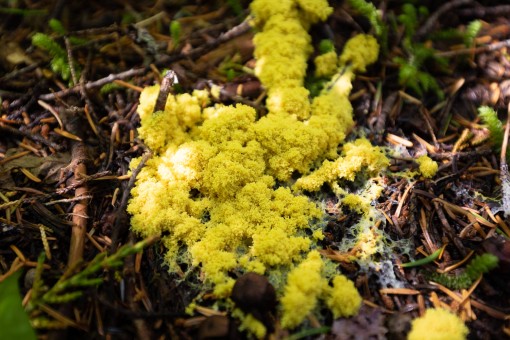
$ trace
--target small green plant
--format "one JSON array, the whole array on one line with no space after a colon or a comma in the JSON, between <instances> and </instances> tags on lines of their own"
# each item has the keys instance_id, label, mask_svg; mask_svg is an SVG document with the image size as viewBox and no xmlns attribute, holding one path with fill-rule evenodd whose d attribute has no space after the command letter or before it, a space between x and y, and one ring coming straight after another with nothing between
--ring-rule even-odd
<instances>
[{"instance_id":1,"label":"small green plant","mask_svg":"<svg viewBox=\"0 0 510 340\"><path fill-rule=\"evenodd\" d=\"M431 61L444 68L446 67L446 59L437 57L434 49L423 44L412 41L419 26L420 20L428 15L428 10L423 6L416 7L414 4L407 3L402 6L402 12L398 17L398 22L404 26L404 31L403 46L406 57L396 57L392 60L399 66L399 83L403 86L407 86L419 95L423 95L424 92L433 91L440 99L444 98L444 94L434 77L429 73L423 70L425 64ZM388 27L383 21L379 12L373 4L363 0L349 0L350 5L363 16L367 18L379 39L383 52L387 50L387 37Z\"/></svg>"},{"instance_id":2,"label":"small green plant","mask_svg":"<svg viewBox=\"0 0 510 340\"><path fill-rule=\"evenodd\" d=\"M88 43L88 40L78 37L70 35L69 34L69 33L65 28L61 21L55 18L49 20L49 26L53 31L53 32L59 36L68 36L69 42L74 46L79 46Z\"/></svg>"},{"instance_id":3,"label":"small green plant","mask_svg":"<svg viewBox=\"0 0 510 340\"><path fill-rule=\"evenodd\" d=\"M443 251L444 249L444 245L443 247L438 249L427 257L414 261L401 264L400 266L404 268L407 268L419 266L427 264L436 260Z\"/></svg>"},{"instance_id":4,"label":"small green plant","mask_svg":"<svg viewBox=\"0 0 510 340\"><path fill-rule=\"evenodd\" d=\"M49 25L52 30L56 33L62 35L63 35L67 34L67 30L64 27L62 23L62 22L57 19L52 18L52 19L49 20Z\"/></svg>"},{"instance_id":5,"label":"small green plant","mask_svg":"<svg viewBox=\"0 0 510 340\"><path fill-rule=\"evenodd\" d=\"M222 61L218 67L219 73L225 75L229 82L233 80L237 77L241 75L246 73L250 74L251 70L245 67L242 63L241 56L238 54L236 54L231 57L227 57Z\"/></svg>"},{"instance_id":6,"label":"small green plant","mask_svg":"<svg viewBox=\"0 0 510 340\"><path fill-rule=\"evenodd\" d=\"M353 9L357 11L361 15L367 18L374 30L377 36L381 36L384 32L386 30L385 25L382 21L381 16L376 7L371 3L364 0L349 0L348 2Z\"/></svg>"},{"instance_id":7,"label":"small green plant","mask_svg":"<svg viewBox=\"0 0 510 340\"><path fill-rule=\"evenodd\" d=\"M499 119L495 110L490 107L486 106L481 106L483 107L478 108L478 115L482 121L487 127L489 131L490 135L490 140L492 144L496 149L497 151L501 151L504 135L504 130L502 122Z\"/></svg>"},{"instance_id":8,"label":"small green plant","mask_svg":"<svg viewBox=\"0 0 510 340\"><path fill-rule=\"evenodd\" d=\"M474 258L470 262L463 273L459 275L452 276L444 274L433 273L429 274L429 279L445 286L451 289L466 289L481 275L497 267L498 263L498 259L496 256L489 253L485 253Z\"/></svg>"},{"instance_id":9,"label":"small green plant","mask_svg":"<svg viewBox=\"0 0 510 340\"><path fill-rule=\"evenodd\" d=\"M32 44L48 52L52 58L50 62L51 67L54 72L60 74L63 80L70 80L71 74L70 66L68 60L66 51L51 37L49 35L42 33L36 33L32 38Z\"/></svg>"},{"instance_id":10,"label":"small green plant","mask_svg":"<svg viewBox=\"0 0 510 340\"><path fill-rule=\"evenodd\" d=\"M482 26L481 21L479 20L474 20L469 23L464 30L460 30L456 28L451 28L440 30L436 32L431 33L429 37L432 40L455 41L457 42L462 41L466 47L472 47L479 32Z\"/></svg>"},{"instance_id":11,"label":"small green plant","mask_svg":"<svg viewBox=\"0 0 510 340\"><path fill-rule=\"evenodd\" d=\"M464 33L463 36L464 44L468 47L473 46L475 39L479 32L482 26L482 24L480 20L475 20L470 22L466 28Z\"/></svg>"},{"instance_id":12,"label":"small green plant","mask_svg":"<svg viewBox=\"0 0 510 340\"><path fill-rule=\"evenodd\" d=\"M36 33L32 38L32 44L37 47L42 49L48 52L52 58L50 62L51 67L54 72L60 75L62 79L68 81L73 84L71 77L71 69L68 58L67 51L49 35L44 33ZM52 19L47 23L55 33L60 36L64 36L68 34L62 23L56 19ZM87 40L78 37L70 36L68 38L71 45L79 46L87 43ZM80 69L77 65L73 65L76 73L76 77L79 78L80 74Z\"/></svg>"},{"instance_id":13,"label":"small green plant","mask_svg":"<svg viewBox=\"0 0 510 340\"><path fill-rule=\"evenodd\" d=\"M402 43L406 57L396 57L392 60L399 65L399 83L403 86L408 87L421 96L426 92L433 91L440 99L444 99L444 94L434 77L429 73L423 70L425 64L430 62L434 63L441 68L446 69L447 65L447 60L437 56L435 49L422 43L415 42L413 39L421 19L429 14L425 7L421 6L417 8L411 4L404 4L402 7L402 13L398 16L398 20L404 27L404 37Z\"/></svg>"},{"instance_id":14,"label":"small green plant","mask_svg":"<svg viewBox=\"0 0 510 340\"><path fill-rule=\"evenodd\" d=\"M383 21L380 13L375 6L371 3L364 0L349 0L348 2L350 6L369 21L374 30L375 34L380 40L381 49L382 49L384 53L387 49L387 37L388 27Z\"/></svg>"},{"instance_id":15,"label":"small green plant","mask_svg":"<svg viewBox=\"0 0 510 340\"><path fill-rule=\"evenodd\" d=\"M54 285L50 288L44 284L42 279L43 267L45 256L43 252L39 257L33 284L31 299L27 307L27 311L30 315L34 316L31 321L34 327L44 328L49 327L59 327L60 323L40 315L40 307L46 305L67 303L83 296L85 288L99 285L104 281L99 275L103 269L117 268L123 265L123 260L128 256L139 252L154 242L157 239L153 237L141 241L133 245L125 245L120 248L113 254L109 255L105 252L99 254L91 261L87 264L79 263L74 267L67 270Z\"/></svg>"},{"instance_id":16,"label":"small green plant","mask_svg":"<svg viewBox=\"0 0 510 340\"><path fill-rule=\"evenodd\" d=\"M181 34L182 29L181 26L180 22L176 20L173 20L170 24L169 31L170 29L170 34L172 39L172 43L174 48L180 44Z\"/></svg>"}]
</instances>

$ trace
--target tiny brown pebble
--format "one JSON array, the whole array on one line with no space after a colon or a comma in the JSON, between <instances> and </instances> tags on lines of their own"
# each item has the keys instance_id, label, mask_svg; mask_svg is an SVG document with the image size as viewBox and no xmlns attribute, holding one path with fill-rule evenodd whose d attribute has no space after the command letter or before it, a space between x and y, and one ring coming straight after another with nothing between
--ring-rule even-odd
<instances>
[{"instance_id":1,"label":"tiny brown pebble","mask_svg":"<svg viewBox=\"0 0 510 340\"><path fill-rule=\"evenodd\" d=\"M217 315L213 315L204 320L200 325L198 333L198 339L216 339L227 338L229 332L230 320L225 316Z\"/></svg>"}]
</instances>

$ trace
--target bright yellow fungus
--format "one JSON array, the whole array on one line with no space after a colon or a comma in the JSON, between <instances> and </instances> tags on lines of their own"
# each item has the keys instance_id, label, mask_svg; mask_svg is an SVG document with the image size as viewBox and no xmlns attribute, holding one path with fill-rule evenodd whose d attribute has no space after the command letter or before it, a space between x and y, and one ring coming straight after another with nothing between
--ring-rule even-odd
<instances>
[{"instance_id":1,"label":"bright yellow fungus","mask_svg":"<svg viewBox=\"0 0 510 340\"><path fill-rule=\"evenodd\" d=\"M267 331L265 326L257 319L251 314L247 313L246 315L243 311L237 308L232 311L232 317L236 318L241 320L239 328L240 331L246 331L253 335L256 339L263 339L266 335Z\"/></svg>"},{"instance_id":2,"label":"bright yellow fungus","mask_svg":"<svg viewBox=\"0 0 510 340\"><path fill-rule=\"evenodd\" d=\"M342 178L352 180L359 171L366 170L374 174L387 165L387 159L365 139L346 144L342 157L337 160L337 148L353 126L352 107L348 99L352 85L353 73L349 68L338 74L322 93L310 101L308 91L303 86L308 58L312 52L311 39L307 32L310 25L327 17L332 10L325 0L285 0L281 1L255 0L250 7L261 30L255 37L257 65L255 71L268 93L266 103L269 113L258 120L256 110L246 105L208 107L209 100L203 91L169 97L163 111L153 113L159 86L148 87L141 93L139 109L141 120L139 135L154 153L139 175L127 210L133 215L131 222L133 230L145 236L162 235L162 241L167 249L166 261L171 271L185 276L198 266L201 272L200 276L217 298L228 298L235 281L230 274L253 271L262 274L281 272L275 281L288 283L276 286L283 293L281 321L284 327L297 327L322 298L335 315L353 315L357 309L357 293L352 283L342 277L333 279L333 288L328 286L328 280L320 254L314 250L315 242L323 237L320 223L323 213L316 204L290 189L292 176L305 176L298 180L297 188L313 191L326 182L331 183ZM264 337L265 328L251 316L239 315L242 326L258 337ZM358 51L365 60L358 65L366 65L377 51L372 43L366 43L369 52ZM346 51L347 61L356 69L353 53ZM324 162L323 167L310 174L311 170ZM140 161L134 159L132 167Z\"/></svg>"},{"instance_id":3,"label":"bright yellow fungus","mask_svg":"<svg viewBox=\"0 0 510 340\"><path fill-rule=\"evenodd\" d=\"M338 275L333 278L333 286L328 288L329 295L326 303L333 313L334 318L354 316L361 306L362 300L352 281L342 275Z\"/></svg>"},{"instance_id":4,"label":"bright yellow fungus","mask_svg":"<svg viewBox=\"0 0 510 340\"><path fill-rule=\"evenodd\" d=\"M355 179L355 175L363 169L369 174L375 175L389 165L389 160L384 154L381 148L376 146L372 146L368 140L364 139L359 139L354 142L345 144L343 148L342 156L333 162L326 160L319 169L308 176L302 177L296 182L295 186L297 189L311 191L318 191L324 183L334 181L340 179L346 179L352 181Z\"/></svg>"},{"instance_id":5,"label":"bright yellow fungus","mask_svg":"<svg viewBox=\"0 0 510 340\"><path fill-rule=\"evenodd\" d=\"M379 46L376 40L372 35L360 34L348 40L339 59L340 63L345 65L350 64L356 72L365 72L367 65L374 63L377 60L379 52Z\"/></svg>"},{"instance_id":6,"label":"bright yellow fungus","mask_svg":"<svg viewBox=\"0 0 510 340\"><path fill-rule=\"evenodd\" d=\"M469 330L461 319L447 310L440 308L436 308L434 309L427 309L423 316L412 321L412 327L410 332L408 335L408 340L462 340L466 339L469 332Z\"/></svg>"},{"instance_id":7,"label":"bright yellow fungus","mask_svg":"<svg viewBox=\"0 0 510 340\"><path fill-rule=\"evenodd\" d=\"M426 155L422 155L416 159L416 161L419 165L419 170L423 177L428 178L432 178L437 173L438 169L438 164Z\"/></svg>"},{"instance_id":8,"label":"bright yellow fungus","mask_svg":"<svg viewBox=\"0 0 510 340\"><path fill-rule=\"evenodd\" d=\"M315 75L318 77L329 77L333 75L337 72L338 68L337 62L339 57L335 51L331 51L324 54L318 56L314 59L315 67Z\"/></svg>"},{"instance_id":9,"label":"bright yellow fungus","mask_svg":"<svg viewBox=\"0 0 510 340\"><path fill-rule=\"evenodd\" d=\"M317 305L318 299L327 285L327 280L324 278L322 273L324 265L319 253L316 251L311 251L308 255L306 259L289 273L284 291L284 296L280 299L283 311L283 316L281 320L283 328L293 328L300 324L315 307Z\"/></svg>"}]
</instances>

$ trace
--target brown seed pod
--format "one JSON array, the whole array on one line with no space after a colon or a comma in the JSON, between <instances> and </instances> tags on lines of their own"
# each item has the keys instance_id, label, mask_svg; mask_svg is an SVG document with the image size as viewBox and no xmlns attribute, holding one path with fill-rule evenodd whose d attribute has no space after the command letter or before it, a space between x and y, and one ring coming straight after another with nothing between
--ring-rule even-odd
<instances>
[{"instance_id":1,"label":"brown seed pod","mask_svg":"<svg viewBox=\"0 0 510 340\"><path fill-rule=\"evenodd\" d=\"M250 313L257 319L263 323L267 330L268 335L274 331L274 314L276 307L276 293L274 288L265 276L254 273L247 273L237 279L232 291L231 298L241 310L242 309L246 313Z\"/></svg>"},{"instance_id":2,"label":"brown seed pod","mask_svg":"<svg viewBox=\"0 0 510 340\"><path fill-rule=\"evenodd\" d=\"M256 311L262 312L267 311L273 311L276 306L276 294L274 288L265 276L250 272L237 279L232 291L231 298L236 304L240 308L244 311L252 313Z\"/></svg>"}]
</instances>

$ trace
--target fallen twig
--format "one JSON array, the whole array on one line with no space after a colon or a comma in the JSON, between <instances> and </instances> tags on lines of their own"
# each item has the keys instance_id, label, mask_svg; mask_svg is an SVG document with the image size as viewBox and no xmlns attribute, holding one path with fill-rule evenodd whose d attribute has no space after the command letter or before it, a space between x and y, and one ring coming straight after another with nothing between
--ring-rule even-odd
<instances>
[{"instance_id":1,"label":"fallen twig","mask_svg":"<svg viewBox=\"0 0 510 340\"><path fill-rule=\"evenodd\" d=\"M440 16L452 10L457 7L468 4L474 3L474 0L453 0L445 3L441 6L431 15L429 17L416 33L416 36L423 37L427 35L433 28Z\"/></svg>"},{"instance_id":2,"label":"fallen twig","mask_svg":"<svg viewBox=\"0 0 510 340\"><path fill-rule=\"evenodd\" d=\"M501 41L495 43L474 48L467 48L449 51L439 52L435 53L435 56L440 57L449 57L466 54L477 54L483 52L488 52L497 50L505 48L510 46L510 39L505 40Z\"/></svg>"},{"instance_id":3,"label":"fallen twig","mask_svg":"<svg viewBox=\"0 0 510 340\"><path fill-rule=\"evenodd\" d=\"M109 253L114 253L117 248L120 241L119 239L122 234L129 226L129 218L127 214L126 209L131 190L134 186L136 178L139 173L142 169L145 164L149 159L153 155L149 152L146 152L142 157L139 164L132 172L131 177L124 190L119 206L118 206L111 238L112 242L110 248Z\"/></svg>"},{"instance_id":4,"label":"fallen twig","mask_svg":"<svg viewBox=\"0 0 510 340\"><path fill-rule=\"evenodd\" d=\"M84 85L86 90L88 90L103 86L112 82L119 79L124 79L145 74L148 70L145 68L135 68L120 73L107 75L108 76L95 81L89 82ZM81 85L77 85L70 88L60 91L39 96L39 99L46 100L55 100L53 99L64 97L68 95L73 94L80 92Z\"/></svg>"}]
</instances>

